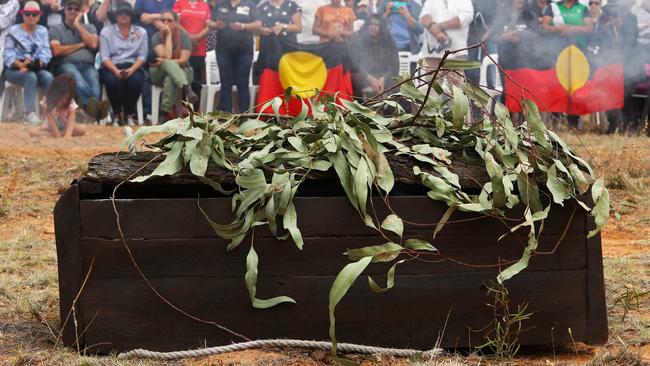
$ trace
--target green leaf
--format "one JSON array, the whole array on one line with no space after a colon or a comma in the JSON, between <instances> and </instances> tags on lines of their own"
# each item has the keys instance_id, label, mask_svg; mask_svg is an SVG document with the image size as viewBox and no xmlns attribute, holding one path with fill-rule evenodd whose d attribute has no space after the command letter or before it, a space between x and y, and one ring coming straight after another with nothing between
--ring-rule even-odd
<instances>
[{"instance_id":1,"label":"green leaf","mask_svg":"<svg viewBox=\"0 0 650 366\"><path fill-rule=\"evenodd\" d=\"M443 215L440 220L437 224L433 234L434 241L437 235L442 229L452 215L454 211L459 207L455 205L454 206L450 206Z\"/></svg>"},{"instance_id":2,"label":"green leaf","mask_svg":"<svg viewBox=\"0 0 650 366\"><path fill-rule=\"evenodd\" d=\"M388 230L402 237L404 228L403 220L393 213L385 218L381 225L381 228Z\"/></svg>"},{"instance_id":3,"label":"green leaf","mask_svg":"<svg viewBox=\"0 0 650 366\"><path fill-rule=\"evenodd\" d=\"M405 260L400 260L391 267L387 273L387 284L385 288L380 287L369 275L368 278L369 285L372 291L376 293L383 293L388 291L394 287L395 280L394 282L396 266L405 262Z\"/></svg>"},{"instance_id":4,"label":"green leaf","mask_svg":"<svg viewBox=\"0 0 650 366\"><path fill-rule=\"evenodd\" d=\"M416 251L425 251L436 252L437 250L436 248L429 243L423 240L419 239L408 239L404 242L404 246L409 249Z\"/></svg>"},{"instance_id":5,"label":"green leaf","mask_svg":"<svg viewBox=\"0 0 650 366\"><path fill-rule=\"evenodd\" d=\"M364 257L358 261L347 265L340 271L331 287L329 295L329 318L330 324L329 331L329 335L332 342L332 354L337 354L337 343L335 333L335 308L346 293L359 276L366 268L372 260L372 257Z\"/></svg>"},{"instance_id":6,"label":"green leaf","mask_svg":"<svg viewBox=\"0 0 650 366\"><path fill-rule=\"evenodd\" d=\"M295 299L285 296L280 296L269 299L260 299L256 298L256 290L258 274L258 264L259 262L257 254L252 244L246 259L246 267L245 282L253 307L259 309L264 309L272 307L282 303L296 303Z\"/></svg>"},{"instance_id":7,"label":"green leaf","mask_svg":"<svg viewBox=\"0 0 650 366\"><path fill-rule=\"evenodd\" d=\"M349 249L343 254L349 257L350 260L358 260L365 257L371 257L373 262L387 262L396 258L404 248L400 245L392 242L389 242L381 245L377 245L354 249Z\"/></svg>"},{"instance_id":8,"label":"green leaf","mask_svg":"<svg viewBox=\"0 0 650 366\"><path fill-rule=\"evenodd\" d=\"M569 164L569 170L570 174L573 179L578 190L580 194L586 193L589 188L589 183L583 172L579 168L576 164Z\"/></svg>"},{"instance_id":9,"label":"green leaf","mask_svg":"<svg viewBox=\"0 0 650 366\"><path fill-rule=\"evenodd\" d=\"M547 129L542 120L537 106L531 99L526 99L524 102L525 108L525 112L529 128L532 130L534 136L537 143L548 150L551 150L551 145L546 136Z\"/></svg>"},{"instance_id":10,"label":"green leaf","mask_svg":"<svg viewBox=\"0 0 650 366\"><path fill-rule=\"evenodd\" d=\"M143 182L150 178L163 176L172 175L180 171L183 167L183 161L182 154L184 143L179 141L174 143L170 151L166 153L166 157L164 161L159 164L150 175L137 177L131 180L131 182Z\"/></svg>"},{"instance_id":11,"label":"green leaf","mask_svg":"<svg viewBox=\"0 0 650 366\"><path fill-rule=\"evenodd\" d=\"M449 69L464 70L471 69L475 69L481 67L480 62L476 61L457 60L447 59L444 63L444 68Z\"/></svg>"},{"instance_id":12,"label":"green leaf","mask_svg":"<svg viewBox=\"0 0 650 366\"><path fill-rule=\"evenodd\" d=\"M507 199L505 189L503 182L503 169L497 163L493 156L490 152L485 152L485 158L484 156L487 171L491 179L492 187L493 207L497 208L501 208L505 207Z\"/></svg>"},{"instance_id":13,"label":"green leaf","mask_svg":"<svg viewBox=\"0 0 650 366\"><path fill-rule=\"evenodd\" d=\"M452 105L453 127L457 130L462 130L466 117L469 111L469 102L467 96L463 93L461 89L456 86L453 86L453 100Z\"/></svg>"},{"instance_id":14,"label":"green leaf","mask_svg":"<svg viewBox=\"0 0 650 366\"><path fill-rule=\"evenodd\" d=\"M518 190L524 204L531 209L532 212L537 212L541 211L543 207L540 200L539 194L539 190L536 182L532 179L525 173L521 171L517 178L517 182Z\"/></svg>"},{"instance_id":15,"label":"green leaf","mask_svg":"<svg viewBox=\"0 0 650 366\"><path fill-rule=\"evenodd\" d=\"M288 205L283 217L283 223L284 227L288 230L292 238L298 249L302 250L304 244L302 235L297 225L297 216L295 206L292 200Z\"/></svg>"},{"instance_id":16,"label":"green leaf","mask_svg":"<svg viewBox=\"0 0 650 366\"><path fill-rule=\"evenodd\" d=\"M610 200L608 191L605 187L604 180L601 176L592 186L592 198L595 203L595 205L591 211L591 215L594 217L596 228L588 233L588 238L595 236L606 224L608 220L610 211Z\"/></svg>"},{"instance_id":17,"label":"green leaf","mask_svg":"<svg viewBox=\"0 0 650 366\"><path fill-rule=\"evenodd\" d=\"M553 201L563 207L563 203L566 199L571 197L569 190L565 184L557 177L557 172L555 164L552 164L547 172L547 180L546 185L553 197Z\"/></svg>"},{"instance_id":18,"label":"green leaf","mask_svg":"<svg viewBox=\"0 0 650 366\"><path fill-rule=\"evenodd\" d=\"M204 177L206 172L210 156L212 152L212 140L209 135L205 134L197 145L191 157L190 164L190 170L192 174L198 177Z\"/></svg>"}]
</instances>

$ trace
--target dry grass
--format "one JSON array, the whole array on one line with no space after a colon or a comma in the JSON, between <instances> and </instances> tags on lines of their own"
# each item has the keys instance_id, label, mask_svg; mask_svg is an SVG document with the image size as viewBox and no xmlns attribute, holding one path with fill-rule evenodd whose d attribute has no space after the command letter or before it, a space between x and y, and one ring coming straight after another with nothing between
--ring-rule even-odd
<instances>
[{"instance_id":1,"label":"dry grass","mask_svg":"<svg viewBox=\"0 0 650 366\"><path fill-rule=\"evenodd\" d=\"M337 363L327 355L300 350L276 351L254 351L183 362L120 361L114 356L93 357L80 355L64 348L59 343L59 322L57 270L51 210L60 192L76 177L82 174L89 159L98 152L117 150L123 133L118 129L91 126L89 136L72 141L30 140L20 125L0 124L0 365L115 365L123 366L146 365L285 365L320 365ZM616 214L603 232L605 273L610 323L610 341L608 345L591 351L595 357L583 352L578 359L573 354L524 356L507 361L513 365L583 365L591 358L592 366L634 364L625 362L648 362L650 354L641 357L641 350L650 345L650 297L643 299L638 306L631 306L623 321L624 308L621 303L614 305L615 300L631 288L640 292L650 290L650 138L586 135L581 137L582 144L590 149L591 155L585 154L577 137L566 138L582 155L589 156L599 172L604 174L612 196L613 210ZM441 359L412 361L383 358L356 358L361 364L380 364L441 366L503 364L499 361L472 356L452 355Z\"/></svg>"}]
</instances>

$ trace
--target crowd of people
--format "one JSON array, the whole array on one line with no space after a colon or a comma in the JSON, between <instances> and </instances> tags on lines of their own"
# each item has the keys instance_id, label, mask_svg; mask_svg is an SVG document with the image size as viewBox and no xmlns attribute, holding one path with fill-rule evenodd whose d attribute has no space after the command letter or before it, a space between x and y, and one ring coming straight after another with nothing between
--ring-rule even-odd
<instances>
[{"instance_id":1,"label":"crowd of people","mask_svg":"<svg viewBox=\"0 0 650 366\"><path fill-rule=\"evenodd\" d=\"M610 0L606 7L603 0L424 0L43 0L0 0L0 44L4 79L24 87L24 120L35 125L41 124L54 135L71 135L83 133L82 127L68 127L71 113L79 107L90 120L102 120L112 111L112 122L121 124L134 123L136 103L142 97L145 113L151 113L151 85L162 88L159 120L163 121L185 113L181 101L187 101L198 106L201 87L206 82L205 59L208 51L215 51L220 76L221 88L217 109L228 112L233 110L232 88L236 86L239 111L247 109L252 97L248 88L256 48L262 51L269 37L281 37L300 43L343 42L349 45L354 93L358 96L368 93L380 93L395 83L399 68L398 52L408 52L425 60L428 65L436 67L447 49L464 50L453 54L453 58L479 60L487 53L498 54L500 63L507 67L523 55L537 54L540 63L554 61L544 55L557 40L572 43L595 55L612 52L625 55L626 94L637 81L645 80L644 63L650 63L650 0ZM478 83L478 71L468 71L467 77ZM46 91L44 101L37 101L39 88ZM619 111L609 117L617 121L625 119ZM568 116L571 124L577 123L577 116ZM101 101L102 87L109 101ZM482 42L485 48L467 48Z\"/></svg>"}]
</instances>

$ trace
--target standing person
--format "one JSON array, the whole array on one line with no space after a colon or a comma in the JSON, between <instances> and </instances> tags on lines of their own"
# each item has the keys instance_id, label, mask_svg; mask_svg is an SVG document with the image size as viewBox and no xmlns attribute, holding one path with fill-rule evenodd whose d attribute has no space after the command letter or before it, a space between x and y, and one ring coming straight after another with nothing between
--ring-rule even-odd
<instances>
[{"instance_id":1,"label":"standing person","mask_svg":"<svg viewBox=\"0 0 650 366\"><path fill-rule=\"evenodd\" d=\"M76 88L74 78L68 75L60 75L54 79L45 96L41 103L45 111L45 119L44 124L40 127L31 128L29 131L30 136L34 137L39 136L44 136L58 138L60 137L67 138L85 135L86 131L85 126L76 123L76 111L78 106L74 99L75 89Z\"/></svg>"},{"instance_id":2,"label":"standing person","mask_svg":"<svg viewBox=\"0 0 650 366\"><path fill-rule=\"evenodd\" d=\"M18 0L0 0L0 53L1 53L5 43L5 37L10 27L14 25L17 13L20 9L20 5Z\"/></svg>"},{"instance_id":3,"label":"standing person","mask_svg":"<svg viewBox=\"0 0 650 366\"><path fill-rule=\"evenodd\" d=\"M191 103L198 102L198 97L192 90L190 86L193 78L193 71L189 63L192 46L190 36L178 23L178 15L170 10L166 10L161 13L160 23L160 31L153 36L152 43L157 59L150 67L150 76L153 85L162 86L162 98L160 109L163 118L158 120L171 119L181 114L180 108L175 111L173 107L178 107L179 96L184 92L186 99Z\"/></svg>"},{"instance_id":4,"label":"standing person","mask_svg":"<svg viewBox=\"0 0 650 366\"><path fill-rule=\"evenodd\" d=\"M360 31L351 48L350 47L354 68L352 75L353 86L355 91L355 96L363 96L368 87L374 96L383 92L394 84L399 72L399 59L397 47L387 28L385 21L382 16L376 14L370 16Z\"/></svg>"},{"instance_id":5,"label":"standing person","mask_svg":"<svg viewBox=\"0 0 650 366\"><path fill-rule=\"evenodd\" d=\"M209 4L201 0L177 0L173 7L173 11L179 15L179 24L188 32L193 46L189 62L194 72L192 87L193 91L198 94L202 86L205 82L205 58L207 51L207 42L206 37L210 29L208 24L211 18L211 10Z\"/></svg>"},{"instance_id":6,"label":"standing person","mask_svg":"<svg viewBox=\"0 0 650 366\"><path fill-rule=\"evenodd\" d=\"M53 78L46 68L52 57L47 28L38 24L42 13L39 4L35 1L27 1L20 13L24 19L23 23L12 26L7 34L3 54L6 79L12 83L23 86L24 100L24 105L26 116L26 121L32 124L40 123L40 119L37 112L37 87L49 88Z\"/></svg>"},{"instance_id":7,"label":"standing person","mask_svg":"<svg viewBox=\"0 0 650 366\"><path fill-rule=\"evenodd\" d=\"M175 0L136 0L134 8L136 14L139 14L139 19L145 29L150 40L153 40L153 35L161 29L162 24L161 20L163 11L171 10L175 4Z\"/></svg>"},{"instance_id":8,"label":"standing person","mask_svg":"<svg viewBox=\"0 0 650 366\"><path fill-rule=\"evenodd\" d=\"M473 20L470 24L467 44L470 46L483 43L489 55L497 52L496 44L492 36L493 24L498 14L510 13L510 6L504 4L499 0L473 0L474 15ZM475 47L468 50L468 60L481 62L486 55L482 48ZM477 84L479 83L480 75L479 69L470 69L465 71L468 79ZM510 0L505 1L510 5Z\"/></svg>"},{"instance_id":9,"label":"standing person","mask_svg":"<svg viewBox=\"0 0 650 366\"><path fill-rule=\"evenodd\" d=\"M420 18L422 24L426 30L425 35L425 41L421 51L421 54L425 59L429 67L434 69L438 67L445 50L462 49L467 47L467 42L469 30L469 26L473 19L474 11L471 0L427 0L423 7ZM439 76L444 77L453 83L460 83L460 76L454 73L440 73ZM468 55L468 51L464 51L455 54L450 58L455 59L466 59Z\"/></svg>"},{"instance_id":10,"label":"standing person","mask_svg":"<svg viewBox=\"0 0 650 366\"><path fill-rule=\"evenodd\" d=\"M248 110L250 103L249 81L254 49L254 32L258 32L261 28L260 13L256 5L250 0L224 0L218 4L218 15L215 27L219 30L217 43L216 54L221 83L221 89L219 96L218 109L227 112L232 112L232 89L233 85L237 86L238 106L240 112Z\"/></svg>"},{"instance_id":11,"label":"standing person","mask_svg":"<svg viewBox=\"0 0 650 366\"><path fill-rule=\"evenodd\" d=\"M419 40L424 31L424 29L418 20L422 9L423 8L412 0L404 1L387 1L379 6L379 12L387 21L390 33L399 51L404 51L416 54L420 51L421 44Z\"/></svg>"},{"instance_id":12,"label":"standing person","mask_svg":"<svg viewBox=\"0 0 650 366\"><path fill-rule=\"evenodd\" d=\"M536 17L540 26L541 26L543 19L545 13L549 5L549 0L530 0L529 5L530 12Z\"/></svg>"},{"instance_id":13,"label":"standing person","mask_svg":"<svg viewBox=\"0 0 650 366\"><path fill-rule=\"evenodd\" d=\"M537 47L539 35L539 24L536 16L525 3L525 0L508 0L508 5L504 11L500 13L495 21L491 32L493 38L497 44L499 60L500 65L505 69L512 69L517 68L524 64L524 60L531 59L530 55L538 53ZM504 74L500 73L502 80L502 85L505 85Z\"/></svg>"},{"instance_id":14,"label":"standing person","mask_svg":"<svg viewBox=\"0 0 650 366\"><path fill-rule=\"evenodd\" d=\"M321 43L332 41L338 42L342 42L350 38L354 35L353 24L356 19L354 10L342 4L342 0L331 0L329 5L320 6L316 12L313 30L313 34L319 36Z\"/></svg>"},{"instance_id":15,"label":"standing person","mask_svg":"<svg viewBox=\"0 0 650 366\"><path fill-rule=\"evenodd\" d=\"M260 49L263 50L265 41L269 37L281 37L289 40L295 42L297 41L297 34L302 31L302 27L301 10L297 3L291 0L268 0L261 3L258 8L260 12L261 21L260 36Z\"/></svg>"},{"instance_id":16,"label":"standing person","mask_svg":"<svg viewBox=\"0 0 650 366\"><path fill-rule=\"evenodd\" d=\"M100 35L100 57L102 65L100 72L100 77L105 86L113 111L113 119L121 125L125 123L134 124L136 103L140 97L145 76L142 67L146 61L148 49L148 39L145 29L132 24L135 14L131 5L127 3L121 3L116 10L116 23L104 28Z\"/></svg>"},{"instance_id":17,"label":"standing person","mask_svg":"<svg viewBox=\"0 0 650 366\"><path fill-rule=\"evenodd\" d=\"M92 117L96 120L100 120L106 117L108 110L108 101L99 102L100 94L99 74L95 67L95 57L99 44L99 39L94 26L90 24L82 24L81 0L69 0L65 3L64 10L65 17L64 23L50 28L50 44L52 51L55 74L68 74L74 78L76 87L77 100L88 116Z\"/></svg>"},{"instance_id":18,"label":"standing person","mask_svg":"<svg viewBox=\"0 0 650 366\"><path fill-rule=\"evenodd\" d=\"M550 4L545 13L542 22L542 28L554 39L553 43L558 47L558 51L569 45L574 45L586 51L586 35L592 31L593 27L593 21L587 7L576 0L563 0L559 2ZM579 116L568 113L567 118L570 127L577 129L579 124Z\"/></svg>"},{"instance_id":19,"label":"standing person","mask_svg":"<svg viewBox=\"0 0 650 366\"><path fill-rule=\"evenodd\" d=\"M302 32L297 37L298 43L309 44L317 44L321 38L313 33L313 28L317 9L322 6L329 4L329 0L298 0L297 3L301 9L302 17L301 21L303 28Z\"/></svg>"}]
</instances>

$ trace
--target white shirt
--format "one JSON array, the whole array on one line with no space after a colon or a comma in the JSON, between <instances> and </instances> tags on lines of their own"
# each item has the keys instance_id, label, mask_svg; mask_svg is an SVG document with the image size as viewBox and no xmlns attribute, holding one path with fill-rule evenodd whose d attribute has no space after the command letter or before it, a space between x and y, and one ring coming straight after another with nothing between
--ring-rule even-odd
<instances>
[{"instance_id":1,"label":"white shirt","mask_svg":"<svg viewBox=\"0 0 650 366\"><path fill-rule=\"evenodd\" d=\"M315 16L317 9L321 6L330 4L331 0L297 0L296 3L300 6L302 13L302 25L303 27L302 32L297 35L297 39L299 43L319 43L320 37L313 34L313 26L315 22Z\"/></svg>"},{"instance_id":2,"label":"white shirt","mask_svg":"<svg viewBox=\"0 0 650 366\"><path fill-rule=\"evenodd\" d=\"M645 46L650 45L650 12L643 8L643 4L644 0L637 0L635 4L631 8L631 12L637 17L638 23L640 30L638 38L639 43Z\"/></svg>"},{"instance_id":3,"label":"white shirt","mask_svg":"<svg viewBox=\"0 0 650 366\"><path fill-rule=\"evenodd\" d=\"M472 21L474 14L474 10L471 0L427 0L423 7L420 17L421 19L428 14L435 23L440 23L456 17L460 19L460 28L454 29L447 29L446 32L451 41L450 50L466 48L469 26ZM434 51L439 42L428 30L425 30L425 40L421 50L421 55L425 57L441 58L445 51L436 52ZM467 50L453 55L453 58L463 57L467 55Z\"/></svg>"}]
</instances>

